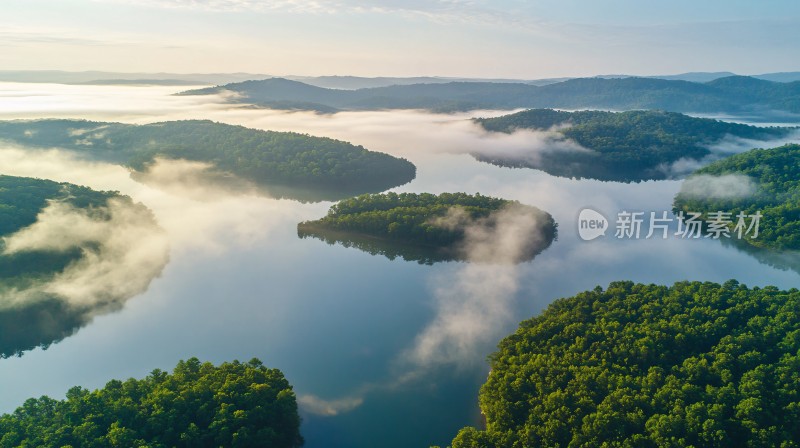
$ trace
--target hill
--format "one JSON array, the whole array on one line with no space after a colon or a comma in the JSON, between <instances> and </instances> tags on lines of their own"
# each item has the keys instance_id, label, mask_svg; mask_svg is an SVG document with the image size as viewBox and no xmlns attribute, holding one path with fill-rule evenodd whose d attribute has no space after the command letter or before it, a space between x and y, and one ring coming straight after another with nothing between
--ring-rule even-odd
<instances>
[{"instance_id":1,"label":"hill","mask_svg":"<svg viewBox=\"0 0 800 448\"><path fill-rule=\"evenodd\" d=\"M419 109L445 112L484 109L508 110L522 108L600 109L619 110L644 109L659 109L677 112L746 114L778 112L800 114L800 82L782 83L742 76L729 76L706 82L692 82L684 80L630 77L616 78L578 78L542 85L519 82L470 82L426 83L345 90L327 89L279 78L226 84L221 86L182 92L181 95L202 95L232 92L236 94L234 101L279 109L338 110ZM757 91L741 96L742 89L749 85L759 85Z\"/></svg>"}]
</instances>

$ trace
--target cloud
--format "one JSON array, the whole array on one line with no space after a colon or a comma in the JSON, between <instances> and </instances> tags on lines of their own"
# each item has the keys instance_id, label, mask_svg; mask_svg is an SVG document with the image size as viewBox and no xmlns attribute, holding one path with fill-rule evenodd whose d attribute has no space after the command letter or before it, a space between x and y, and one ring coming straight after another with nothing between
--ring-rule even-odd
<instances>
[{"instance_id":1,"label":"cloud","mask_svg":"<svg viewBox=\"0 0 800 448\"><path fill-rule=\"evenodd\" d=\"M475 221L466 228L463 250L471 262L459 265L453 271L435 278L433 283L433 291L436 302L436 317L417 337L414 346L404 354L405 360L420 368L426 368L444 364L462 365L481 361L485 348L513 318L512 308L519 282L520 266L516 264L527 254L532 246L541 246L545 240L542 230L541 217L529 207L512 205L497 212L487 219ZM463 212L455 211L439 223L447 225L462 225L465 219Z\"/></svg>"},{"instance_id":2,"label":"cloud","mask_svg":"<svg viewBox=\"0 0 800 448\"><path fill-rule=\"evenodd\" d=\"M220 171L215 169L212 163L182 160L168 159L156 157L152 163L148 165L146 170L142 172L133 172L131 175L134 180L171 194L204 202L220 200L236 195L257 195L259 190L255 184Z\"/></svg>"},{"instance_id":3,"label":"cloud","mask_svg":"<svg viewBox=\"0 0 800 448\"><path fill-rule=\"evenodd\" d=\"M511 10L497 8L489 2L470 0L375 0L367 2L354 0L275 0L271 1L253 0L93 0L105 3L126 3L156 8L198 10L212 12L286 12L296 14L368 14L399 15L414 18L422 18L441 23L455 22L485 25L498 25L511 26L531 30L544 30L544 23L536 17L519 9Z\"/></svg>"},{"instance_id":4,"label":"cloud","mask_svg":"<svg viewBox=\"0 0 800 448\"><path fill-rule=\"evenodd\" d=\"M656 171L663 173L667 179L677 179L682 178L720 158L719 156L711 155L699 160L688 157L683 157L669 164L664 163L660 164L656 167Z\"/></svg>"},{"instance_id":5,"label":"cloud","mask_svg":"<svg viewBox=\"0 0 800 448\"><path fill-rule=\"evenodd\" d=\"M146 290L153 278L157 277L167 262L169 254L166 234L155 224L148 210L125 199L109 199L107 209L78 209L64 202L52 201L40 212L35 223L3 238L5 255L33 251L63 252L77 247L81 249L82 256L48 281L36 283L26 289L10 291L0 302L6 306L24 305L25 300L35 297L56 297L72 305L88 308L111 304L119 304Z\"/></svg>"},{"instance_id":6,"label":"cloud","mask_svg":"<svg viewBox=\"0 0 800 448\"><path fill-rule=\"evenodd\" d=\"M690 198L707 199L735 199L749 197L756 193L758 187L751 178L745 175L739 174L728 174L720 176L702 175L697 175L689 177L682 183L681 194Z\"/></svg>"},{"instance_id":7,"label":"cloud","mask_svg":"<svg viewBox=\"0 0 800 448\"><path fill-rule=\"evenodd\" d=\"M333 400L325 400L314 395L306 394L298 396L298 404L301 410L316 415L330 417L351 411L362 405L365 400L361 397L349 397Z\"/></svg>"},{"instance_id":8,"label":"cloud","mask_svg":"<svg viewBox=\"0 0 800 448\"><path fill-rule=\"evenodd\" d=\"M711 151L716 154L727 156L727 155L740 153L756 148L773 147L780 146L787 143L796 143L800 142L800 131L795 131L785 137L766 140L760 139L749 139L728 135L717 141L712 144L705 146Z\"/></svg>"},{"instance_id":9,"label":"cloud","mask_svg":"<svg viewBox=\"0 0 800 448\"><path fill-rule=\"evenodd\" d=\"M722 138L704 146L712 153L701 159L689 158L685 157L669 164L660 164L656 169L664 174L669 179L673 179L682 178L703 167L716 161L734 154L745 152L755 148L767 148L780 146L789 143L800 143L800 131L795 131L785 137L766 140L760 139L751 139L743 138L727 134Z\"/></svg>"}]
</instances>

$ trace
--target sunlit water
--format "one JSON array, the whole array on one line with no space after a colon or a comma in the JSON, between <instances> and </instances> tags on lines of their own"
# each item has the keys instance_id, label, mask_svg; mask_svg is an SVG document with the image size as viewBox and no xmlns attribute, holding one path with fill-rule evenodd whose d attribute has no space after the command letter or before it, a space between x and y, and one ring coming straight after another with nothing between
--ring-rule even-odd
<instances>
[{"instance_id":1,"label":"sunlit water","mask_svg":"<svg viewBox=\"0 0 800 448\"><path fill-rule=\"evenodd\" d=\"M377 150L408 158L418 166L418 179L396 191L430 192L463 191L520 200L550 212L560 224L559 240L532 262L516 266L482 266L451 262L429 266L376 256L310 239L297 239L296 223L323 215L331 203L306 204L269 198L216 195L206 202L173 195L134 182L121 167L77 161L60 151L26 151L6 144L0 154L4 174L36 176L120 191L149 206L169 235L172 248L170 263L146 293L130 300L121 312L100 316L73 336L45 350L34 350L19 358L0 360L0 411L11 411L29 397L46 394L60 399L70 386L99 387L112 378L142 377L155 368L169 369L179 360L192 356L215 362L256 357L285 373L299 395L304 422L302 430L309 447L420 447L447 443L461 426L481 424L477 403L478 389L489 371L485 360L501 337L513 331L521 320L534 316L553 300L617 280L667 284L682 280L724 281L733 278L752 286L776 285L784 289L800 285L797 272L771 268L740 251L711 240L650 239L618 240L611 235L588 243L578 237L576 218L583 207L592 207L612 219L621 210L667 211L680 184L673 181L625 184L555 178L535 170L511 170L480 163L462 152L501 148L507 151L524 148L524 138L482 134L461 115L435 115L413 112L344 113L331 116L236 109L219 104L203 105L207 98L171 97L174 88L104 87L9 84L0 84L0 118L66 117L139 123L185 118L205 118L266 129L289 130L344 139ZM481 318L478 333L450 319L459 305ZM417 350L425 342L436 349L420 357Z\"/></svg>"}]
</instances>

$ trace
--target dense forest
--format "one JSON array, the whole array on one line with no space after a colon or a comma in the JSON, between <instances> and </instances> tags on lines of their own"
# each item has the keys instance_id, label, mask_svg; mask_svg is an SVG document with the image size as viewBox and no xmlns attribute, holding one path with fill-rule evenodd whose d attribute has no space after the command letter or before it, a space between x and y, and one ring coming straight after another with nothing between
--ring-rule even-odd
<instances>
[{"instance_id":1,"label":"dense forest","mask_svg":"<svg viewBox=\"0 0 800 448\"><path fill-rule=\"evenodd\" d=\"M762 115L769 111L800 113L800 82L776 82L744 76L729 76L706 82L631 77L571 79L540 86L524 83L470 82L426 83L345 90L323 88L281 78L239 82L215 87L186 91L181 95L206 95L235 92L230 101L277 109L314 110L327 113L343 110L422 109L440 112L449 112L484 109L509 110L524 108L599 109L623 110L644 109L660 109L678 112L746 114Z\"/></svg>"},{"instance_id":2,"label":"dense forest","mask_svg":"<svg viewBox=\"0 0 800 448\"><path fill-rule=\"evenodd\" d=\"M474 155L480 160L503 166L536 168L558 176L617 181L636 181L667 178L682 174L670 168L677 162L691 161L698 163L709 157L720 157L710 151L709 146L729 137L763 140L785 137L797 128L759 127L688 116L679 113L658 111L632 111L624 112L586 111L568 112L549 109L534 109L500 117L474 120L488 131L509 133L523 129L555 132L562 138L569 139L592 151L538 151L535 158L522 154L512 158L484 153Z\"/></svg>"},{"instance_id":3,"label":"dense forest","mask_svg":"<svg viewBox=\"0 0 800 448\"><path fill-rule=\"evenodd\" d=\"M23 144L44 147L61 147L76 151L90 158L123 164L137 171L145 170L157 157L210 163L216 170L237 176L267 189L271 187L287 187L282 191L291 198L291 188L318 191L321 199L338 199L356 194L381 191L409 182L415 177L416 169L410 162L341 141L295 133L265 131L207 121L193 120L137 125L70 120L43 120L39 121L12 121L0 122L0 138Z\"/></svg>"},{"instance_id":4,"label":"dense forest","mask_svg":"<svg viewBox=\"0 0 800 448\"><path fill-rule=\"evenodd\" d=\"M554 302L539 316L522 323L516 333L504 339L491 359L491 373L480 394L480 404L486 419L486 431L465 427L453 441L452 448L604 446L655 447L795 447L800 437L800 290L781 291L773 287L751 289L732 280L724 284L682 282L670 287L619 282Z\"/></svg>"},{"instance_id":5,"label":"dense forest","mask_svg":"<svg viewBox=\"0 0 800 448\"><path fill-rule=\"evenodd\" d=\"M26 295L27 299L23 303L17 300L21 292L31 287L48 281L84 255L84 247L75 246L63 251L50 251L36 250L7 253L4 238L36 222L38 214L51 201L58 201L95 214L100 219L105 219L107 201L112 198L126 201L156 226L149 211L144 206L132 204L131 200L114 192L100 192L81 186L38 179L0 175L0 358L16 355L39 346L47 346L69 335L90 320L95 310L91 307L67 305L59 296L37 294L33 296ZM114 302L117 298L109 297L109 302Z\"/></svg>"},{"instance_id":6,"label":"dense forest","mask_svg":"<svg viewBox=\"0 0 800 448\"><path fill-rule=\"evenodd\" d=\"M743 236L742 241L758 247L785 250L800 250L800 145L792 144L770 149L756 149L718 161L697 171L685 181L674 202L675 211L702 213L702 219L708 221L709 213L730 212L733 218L729 228L733 228L737 222L736 215L741 212L751 216L758 212L763 215L760 221L758 237L754 238L752 233ZM697 191L692 182L693 177L702 176L718 177L727 175L746 176L754 183L754 191L747 195L732 197L713 196L709 192Z\"/></svg>"},{"instance_id":7,"label":"dense forest","mask_svg":"<svg viewBox=\"0 0 800 448\"><path fill-rule=\"evenodd\" d=\"M543 239L529 242L520 261L529 260L550 245L557 235L557 225L549 214L531 206L524 206L518 202L484 196L461 193L444 193L437 195L426 193L387 193L363 195L345 200L333 205L326 216L318 220L298 224L298 235L302 238L315 237L332 244L337 242L348 247L355 247L374 254L381 254L390 258L398 257L423 263L468 259L464 246L465 234L470 226L478 225L490 228L497 225L496 219L497 213L511 206L520 207L527 213L531 213L537 221L538 230ZM456 210L462 215L457 219L450 219L450 215Z\"/></svg>"},{"instance_id":8,"label":"dense forest","mask_svg":"<svg viewBox=\"0 0 800 448\"><path fill-rule=\"evenodd\" d=\"M111 380L102 389L90 391L77 386L69 390L64 400L56 400L45 396L37 399L31 398L14 412L0 417L0 447L84 448L131 447L165 448L176 447L198 448L237 447L294 448L304 444L300 434L296 398L291 386L279 370L266 368L257 358L245 363L236 361L215 366L192 358L178 363L171 374L157 369L143 379Z\"/></svg>"}]
</instances>

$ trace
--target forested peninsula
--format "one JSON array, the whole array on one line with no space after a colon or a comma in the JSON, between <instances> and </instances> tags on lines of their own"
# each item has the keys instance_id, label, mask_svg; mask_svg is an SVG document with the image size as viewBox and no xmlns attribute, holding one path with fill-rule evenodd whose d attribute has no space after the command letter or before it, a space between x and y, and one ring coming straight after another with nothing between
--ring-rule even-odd
<instances>
[{"instance_id":1,"label":"forested peninsula","mask_svg":"<svg viewBox=\"0 0 800 448\"><path fill-rule=\"evenodd\" d=\"M781 291L774 287L749 288L732 280L723 284L680 281L671 287L618 282L554 302L539 316L523 322L515 333L500 342L498 351L491 356L491 372L480 393L480 405L486 420L486 430L463 428L452 443L452 448L501 448L586 446L675 447L766 447L794 446L800 436L800 290Z\"/></svg>"},{"instance_id":2,"label":"forested peninsula","mask_svg":"<svg viewBox=\"0 0 800 448\"><path fill-rule=\"evenodd\" d=\"M505 221L518 219L531 227L529 238L520 238L518 252L511 261L518 262L530 260L550 245L557 235L557 224L549 214L534 207L508 200L463 193L444 193L437 195L426 193L391 193L363 195L345 200L333 205L326 216L318 220L298 224L298 234L301 238L314 237L331 244L338 243L348 247L355 247L372 254L380 254L392 259L396 257L428 264L440 261L477 261L470 254L472 232L479 232L483 235L504 231Z\"/></svg>"},{"instance_id":3,"label":"forested peninsula","mask_svg":"<svg viewBox=\"0 0 800 448\"><path fill-rule=\"evenodd\" d=\"M711 164L697 171L683 183L682 188L674 200L675 212L697 213L706 224L719 212L726 213L727 229L739 241L761 248L776 250L800 250L800 145L790 144L775 148L751 150ZM741 212L749 217L760 214L757 235L754 228L747 232L753 221L752 217L746 220L746 226L739 239L739 232L735 229L739 221L737 217Z\"/></svg>"},{"instance_id":4,"label":"forested peninsula","mask_svg":"<svg viewBox=\"0 0 800 448\"><path fill-rule=\"evenodd\" d=\"M101 260L106 249L102 236L87 233L92 229L71 228L69 235L56 235L48 242L48 232L40 232L37 237L14 237L35 223L46 209L64 211L60 215L48 214L52 226L68 226L77 222L107 222L113 226L110 201L114 201L114 211L124 207L129 224L144 230L144 236L161 231L148 208L114 192L103 192L72 184L29 178L0 175L0 357L12 356L37 347L45 347L70 335L102 310L118 308L129 297L124 294L106 294L102 297L86 297L68 298L61 295L53 283L68 270L77 276L88 256ZM166 261L166 253L154 255L152 265L141 268L135 277L145 284L160 272Z\"/></svg>"},{"instance_id":5,"label":"forested peninsula","mask_svg":"<svg viewBox=\"0 0 800 448\"><path fill-rule=\"evenodd\" d=\"M531 151L512 154L474 153L475 157L483 161L502 166L539 169L556 176L626 182L667 179L689 174L683 166L694 166L729 155L721 151L713 152L712 147L725 145L726 139L771 140L786 137L798 128L759 127L694 117L672 112L639 110L623 112L589 111L566 112L549 109L534 109L493 118L474 119L477 123L489 132L511 133L521 130L544 131L545 142L531 141ZM571 149L564 142L575 142L579 147Z\"/></svg>"},{"instance_id":6,"label":"forested peninsula","mask_svg":"<svg viewBox=\"0 0 800 448\"><path fill-rule=\"evenodd\" d=\"M173 121L141 125L73 120L38 120L34 121L0 121L0 138L28 146L65 148L76 152L87 158L121 164L137 172L145 171L158 159L178 159L209 164L217 179L225 175L231 175L254 184L272 195L296 199L319 200L333 200L369 192L379 192L411 181L416 176L416 167L408 161L338 140L289 132L266 131L202 120Z\"/></svg>"},{"instance_id":7,"label":"forested peninsula","mask_svg":"<svg viewBox=\"0 0 800 448\"><path fill-rule=\"evenodd\" d=\"M266 368L257 358L245 363L235 361L217 366L192 358L185 361L180 361L171 373L157 369L143 379L111 380L101 389L92 391L79 387L71 387L62 401L47 397L29 399L13 413L0 416L0 448L28 447L77 448L137 447L164 448L243 447L297 448L304 444L299 429L300 421L294 391L280 370Z\"/></svg>"}]
</instances>

